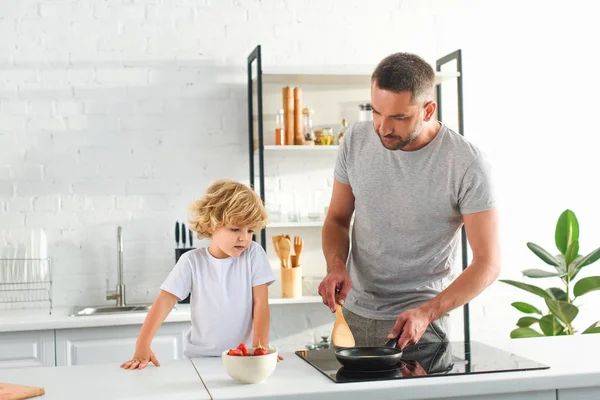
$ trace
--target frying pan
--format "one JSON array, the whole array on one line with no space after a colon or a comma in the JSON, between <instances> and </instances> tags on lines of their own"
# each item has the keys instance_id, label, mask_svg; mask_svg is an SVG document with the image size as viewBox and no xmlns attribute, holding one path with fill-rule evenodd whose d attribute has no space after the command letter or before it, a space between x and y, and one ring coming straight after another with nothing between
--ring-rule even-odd
<instances>
[{"instance_id":1,"label":"frying pan","mask_svg":"<svg viewBox=\"0 0 600 400\"><path fill-rule=\"evenodd\" d=\"M358 347L339 349L335 351L335 355L338 361L346 370L374 371L385 370L394 368L400 363L402 355L402 350L395 347L400 335L386 342L385 346L370 346Z\"/></svg>"}]
</instances>

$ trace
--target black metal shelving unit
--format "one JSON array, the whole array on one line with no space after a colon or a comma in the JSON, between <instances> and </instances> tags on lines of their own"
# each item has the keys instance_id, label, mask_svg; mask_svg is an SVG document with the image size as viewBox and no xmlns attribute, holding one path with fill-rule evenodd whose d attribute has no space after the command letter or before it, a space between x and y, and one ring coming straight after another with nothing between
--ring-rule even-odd
<instances>
[{"instance_id":1,"label":"black metal shelving unit","mask_svg":"<svg viewBox=\"0 0 600 400\"><path fill-rule=\"evenodd\" d=\"M258 192L260 197L266 205L265 192L264 152L263 111L263 90L261 45L257 45L248 56L247 61L248 120L248 132L250 185ZM436 61L436 71L441 72L443 66L455 62L457 75L456 81L457 89L458 132L464 136L463 91L462 55L460 49L442 57ZM463 226L461 232L462 266L463 272L468 266L468 246L465 227ZM470 323L469 308L468 303L463 306L464 334L465 343L470 343ZM442 87L441 83L436 86L438 118L442 122L442 109L443 104ZM253 86L254 74L256 77L257 115L257 128L255 133L254 124L254 90ZM266 239L266 228L260 232L260 243L267 252ZM257 152L258 160L255 164L254 144L255 135L257 139ZM258 182L255 180L258 168ZM252 71L254 66L256 70Z\"/></svg>"},{"instance_id":2,"label":"black metal shelving unit","mask_svg":"<svg viewBox=\"0 0 600 400\"><path fill-rule=\"evenodd\" d=\"M458 129L458 133L464 136L464 122L463 99L463 82L462 59L462 54L461 50L457 50L441 58L436 61L436 70L440 71L443 66L450 63L455 62L458 75L456 80L457 88L457 95ZM461 230L461 243L462 265L463 272L469 266L468 255L468 243L464 224ZM469 346L470 340L470 321L469 304L467 303L463 306L464 336L465 346ZM438 119L442 122L442 85L438 84L436 88L437 93L438 111ZM465 353L470 354L470 349L465 348ZM466 368L470 368L469 364Z\"/></svg>"},{"instance_id":3,"label":"black metal shelving unit","mask_svg":"<svg viewBox=\"0 0 600 400\"><path fill-rule=\"evenodd\" d=\"M252 65L256 61L257 96L258 150L258 159L259 179L258 192L261 199L266 204L265 198L264 177L264 148L263 125L263 100L261 46L259 44L249 55L247 61L247 79L248 101L249 159L250 185L256 190L255 175L254 148L253 94L253 74ZM266 227L260 232L260 243L267 252L266 239Z\"/></svg>"}]
</instances>

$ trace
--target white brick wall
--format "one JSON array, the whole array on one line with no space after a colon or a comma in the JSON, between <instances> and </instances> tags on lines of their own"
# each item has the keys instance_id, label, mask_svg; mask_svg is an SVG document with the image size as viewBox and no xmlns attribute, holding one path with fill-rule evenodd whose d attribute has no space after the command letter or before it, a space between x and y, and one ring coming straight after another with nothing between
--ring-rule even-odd
<instances>
[{"instance_id":1,"label":"white brick wall","mask_svg":"<svg viewBox=\"0 0 600 400\"><path fill-rule=\"evenodd\" d=\"M490 151L499 172L503 212L504 276L516 278L520 269L540 265L524 246L529 239L551 247L555 219L563 208L574 208L582 222L582 249L589 251L600 244L595 198L588 193L589 177L585 171L596 167L595 146L586 145L597 136L577 105L588 104L587 110L597 109L597 83L578 73L579 94L569 92L570 84L551 85L571 65L559 62L559 68L548 64L548 55L529 45L532 31L529 21L538 21L536 7L548 8L541 1L532 1L514 24L505 24L522 5L514 1L512 6L471 1L400 1L266 0L90 0L84 1L0 0L0 245L20 231L40 226L47 230L54 262L55 305L103 303L107 277L112 288L116 281L115 236L117 224L124 227L126 259L125 272L131 302L151 301L173 262L173 223L185 218L186 205L200 195L210 180L225 176L247 181L247 152L245 64L248 53L259 43L263 46L263 66L374 64L386 54L400 50L417 52L430 61L460 47L464 52L467 135ZM472 304L474 336L506 337L515 319L508 305L518 294L497 286ZM587 55L584 38L599 37L595 23L579 23L574 30L561 29L558 44L578 43L569 55L576 60ZM545 33L555 36L556 25L544 23L536 29L535 41L557 61L554 44L542 43ZM291 162L300 172L325 174L319 165ZM269 191L292 185L269 171ZM327 195L331 182L318 178L319 185ZM553 18L562 20L568 9L556 9ZM291 165L275 164L271 170L284 171ZM521 100L521 87L534 89ZM525 79L518 66L529 64ZM592 6L584 1L571 9ZM498 12L509 12L505 18L497 18ZM528 176L539 174L538 184ZM538 84L540 70L546 71ZM317 242L312 250L318 256Z\"/></svg>"}]
</instances>

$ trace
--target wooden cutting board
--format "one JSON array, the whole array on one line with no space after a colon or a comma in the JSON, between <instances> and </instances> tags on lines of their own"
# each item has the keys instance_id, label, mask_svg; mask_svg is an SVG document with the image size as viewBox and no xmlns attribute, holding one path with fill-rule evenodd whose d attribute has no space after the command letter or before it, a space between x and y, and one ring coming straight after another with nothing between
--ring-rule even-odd
<instances>
[{"instance_id":1,"label":"wooden cutting board","mask_svg":"<svg viewBox=\"0 0 600 400\"><path fill-rule=\"evenodd\" d=\"M17 400L28 399L46 394L44 388L40 387L28 386L24 385L4 383L0 383L0 400Z\"/></svg>"}]
</instances>

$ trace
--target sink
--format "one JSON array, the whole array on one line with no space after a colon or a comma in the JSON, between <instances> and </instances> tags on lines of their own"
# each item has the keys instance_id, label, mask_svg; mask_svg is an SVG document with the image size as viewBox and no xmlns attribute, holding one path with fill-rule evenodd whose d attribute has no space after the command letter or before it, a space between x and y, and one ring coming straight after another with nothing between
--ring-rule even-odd
<instances>
[{"instance_id":1,"label":"sink","mask_svg":"<svg viewBox=\"0 0 600 400\"><path fill-rule=\"evenodd\" d=\"M111 305L104 306L100 306L80 307L75 309L71 315L74 316L82 316L97 315L110 314L133 313L138 313L147 312L151 307L151 303L146 305L134 305L120 306L122 307Z\"/></svg>"}]
</instances>

